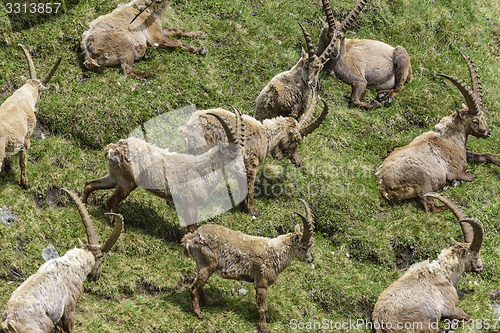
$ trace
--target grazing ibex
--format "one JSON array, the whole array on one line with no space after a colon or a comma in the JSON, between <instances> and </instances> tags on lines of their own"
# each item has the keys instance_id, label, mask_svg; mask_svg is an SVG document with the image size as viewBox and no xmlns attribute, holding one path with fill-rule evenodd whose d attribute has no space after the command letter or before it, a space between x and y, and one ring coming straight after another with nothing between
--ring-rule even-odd
<instances>
[{"instance_id":1,"label":"grazing ibex","mask_svg":"<svg viewBox=\"0 0 500 333\"><path fill-rule=\"evenodd\" d=\"M135 72L133 68L134 61L144 57L148 45L157 48L180 47L190 52L203 54L207 52L205 49L189 45L169 38L177 36L190 37L202 37L202 34L195 32L187 32L177 29L161 28L161 21L162 16L170 0L133 0L132 2L118 6L112 13L100 16L89 24L90 29L82 34L81 48L85 57L84 66L92 70L101 70L105 67L120 64L125 74L138 78L147 78L157 74L148 71L143 73ZM134 19L139 12L141 13Z\"/></svg>"},{"instance_id":2,"label":"grazing ibex","mask_svg":"<svg viewBox=\"0 0 500 333\"><path fill-rule=\"evenodd\" d=\"M118 239L122 229L122 215L113 214L113 219L117 221L111 235L103 245L98 245L98 237L87 209L75 192L63 188L75 203L85 226L89 244L83 244L80 240L80 248L71 249L62 257L50 260L43 264L35 274L31 276L15 290L7 304L7 309L3 317L2 328L5 333L50 333L61 320L63 332L72 333L74 324L74 312L82 291L82 285L85 280L94 281L99 279L101 272L101 268L107 254Z\"/></svg>"},{"instance_id":3,"label":"grazing ibex","mask_svg":"<svg viewBox=\"0 0 500 333\"><path fill-rule=\"evenodd\" d=\"M377 333L394 333L398 332L413 333L438 333L438 321L443 318L469 321L472 317L456 306L458 298L455 286L464 272L482 272L484 266L479 254L483 238L483 228L479 219L467 218L459 206L441 194L429 193L425 196L439 199L453 212L461 224L468 224L469 228L463 230L466 243L458 243L452 239L453 246L442 251L436 260L417 263L410 267L406 273L384 291L380 296L376 304L372 315L373 323Z\"/></svg>"},{"instance_id":4,"label":"grazing ibex","mask_svg":"<svg viewBox=\"0 0 500 333\"><path fill-rule=\"evenodd\" d=\"M22 44L18 44L22 49L29 65L30 79L26 81L24 85L16 91L0 105L0 170L5 159L4 171L9 171L11 167L11 156L19 152L21 174L20 183L25 188L29 187L27 176L27 153L30 147L30 137L36 125L36 118L35 114L38 101L42 92L47 90L46 85L56 70L60 63L62 58L59 58L54 66L42 80L36 79L36 70L32 59L28 51Z\"/></svg>"},{"instance_id":5,"label":"grazing ibex","mask_svg":"<svg viewBox=\"0 0 500 333\"><path fill-rule=\"evenodd\" d=\"M254 185L258 168L270 152L277 150L286 154L290 153L302 140L306 136L314 131L326 118L329 109L323 100L324 107L320 116L313 120L317 97L311 96L311 102L306 111L298 120L290 117L277 117L260 122L248 115L242 115L236 108L236 114L223 109L200 110L194 113L186 125L180 127L178 132L185 140L187 150L193 154L201 154L209 147L213 147L219 141L225 141L224 131L219 121L215 120L207 114L217 114L232 126L242 122L243 128L243 153L247 176L248 193L242 204L243 209L253 216L260 216L253 203Z\"/></svg>"},{"instance_id":6,"label":"grazing ibex","mask_svg":"<svg viewBox=\"0 0 500 333\"><path fill-rule=\"evenodd\" d=\"M466 181L471 181L476 178L467 171L467 158L479 161L489 161L499 165L498 161L489 154L479 154L466 151L467 138L470 134L480 138L489 138L491 133L484 119L483 113L482 98L479 76L472 61L465 53L461 52L468 66L472 83L472 89L457 77L441 74L437 74L450 80L460 91L467 102L467 106L442 119L435 127L435 131L427 132L417 137L408 145L397 149L386 158L376 174L377 182L381 192L382 198L391 203L395 200L400 200L420 197L426 212L438 211L447 208L435 206L433 201L422 196L426 193L438 190L447 182Z\"/></svg>"},{"instance_id":7,"label":"grazing ibex","mask_svg":"<svg viewBox=\"0 0 500 333\"><path fill-rule=\"evenodd\" d=\"M295 232L279 236L273 239L251 236L217 225L210 224L202 227L193 233L188 234L181 240L185 256L192 256L197 263L198 272L190 289L193 310L200 320L204 318L199 306L199 299L204 303L213 303L204 292L203 287L211 275L216 272L223 278L228 279L241 280L254 283L259 316L259 330L265 333L270 332L267 326L267 289L275 283L280 273L286 269L294 258L310 263L315 261L310 249L313 245L313 216L309 206L304 200L299 199L305 206L306 216L295 212L303 220L304 233L301 233L299 223L295 228Z\"/></svg>"},{"instance_id":8,"label":"grazing ibex","mask_svg":"<svg viewBox=\"0 0 500 333\"><path fill-rule=\"evenodd\" d=\"M411 80L412 74L409 55L402 46L393 47L380 41L364 39L345 39L346 35L352 32L348 30L365 5L368 0L361 0L345 19L342 23L336 22L328 0L322 0L323 6L327 20L324 24L316 54L321 54L328 46L332 38L336 38L330 60L324 65L323 69L352 87L350 102L355 105L368 109L382 106L379 102L386 96L386 103L391 103L396 95L400 93L405 82ZM378 90L377 99L369 102L363 101L364 96L367 88L373 88Z\"/></svg>"},{"instance_id":9,"label":"grazing ibex","mask_svg":"<svg viewBox=\"0 0 500 333\"><path fill-rule=\"evenodd\" d=\"M192 155L175 153L155 146L143 140L132 137L121 140L115 144L109 144L105 149L105 155L109 170L108 175L101 178L87 181L82 196L82 200L85 204L89 196L94 190L115 188L114 193L105 201L110 212L115 212L119 203L123 200L139 185L154 195L166 200L173 201L178 199L177 203L182 205L182 217L190 232L196 230L197 215L198 209L204 205L223 177L221 169L225 168L237 178L241 193L245 188L245 169L240 146L241 138L235 136L242 131L237 129L235 134L230 130L227 125L223 124L223 132L227 137L228 144L219 144L203 154L199 155Z\"/></svg>"}]
</instances>

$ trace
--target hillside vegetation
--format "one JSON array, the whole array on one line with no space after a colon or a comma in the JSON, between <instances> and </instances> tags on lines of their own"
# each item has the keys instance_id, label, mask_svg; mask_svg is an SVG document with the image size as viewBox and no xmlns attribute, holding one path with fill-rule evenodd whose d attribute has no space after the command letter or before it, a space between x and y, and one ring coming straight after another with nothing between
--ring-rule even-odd
<instances>
[{"instance_id":1,"label":"hillside vegetation","mask_svg":"<svg viewBox=\"0 0 500 333\"><path fill-rule=\"evenodd\" d=\"M279 161L268 158L258 177L256 205L262 216L256 220L234 208L210 221L253 235L272 237L292 231L299 220L292 211L304 211L297 197L307 200L315 215L314 266L295 260L269 290L268 301L272 332L295 332L293 322L347 323L368 320L379 294L415 262L436 258L440 251L451 244L450 237L460 240L461 231L451 212L426 214L420 202L409 200L390 206L380 200L374 174L385 157L396 148L408 144L415 136L433 129L440 119L458 109L465 100L457 89L435 73L447 73L470 82L467 67L458 51L463 50L474 60L482 81L485 118L493 134L488 140L470 137L467 149L500 157L500 2L488 0L370 0L353 27L357 38L367 38L405 47L412 59L413 79L389 107L367 111L347 106L351 87L325 74L320 75L320 95L328 104L331 112L323 124L299 146L302 168L294 168L288 160ZM11 210L16 219L10 227L0 223L0 314L13 291L43 263L41 251L51 242L61 255L87 238L79 214L61 187L82 191L86 180L107 174L103 146L126 136L137 126L154 117L192 104L199 109L235 106L251 116L256 97L273 76L294 66L305 43L298 22L303 23L317 44L323 16L319 0L172 0L163 20L165 26L206 33L206 39L182 39L187 43L206 48L209 52L202 56L175 49L147 49L148 60L136 62L134 69L159 73L149 81L125 77L118 66L99 73L81 69L80 38L91 20L114 9L121 1L82 0L63 3L61 14L29 19L7 15L4 4L0 4L0 102L23 84L21 77L30 75L18 42L30 48L39 76L44 76L59 55L64 59L38 104L38 130L28 154L28 178L32 187L24 190L19 184L19 158L14 156L12 172L0 174L0 208ZM106 260L100 281L85 284L76 312L75 332L256 332L258 316L252 284L212 277L204 288L216 305L201 307L207 319L201 322L191 313L189 286L197 270L193 260L183 257L180 242L185 230L180 227L174 207L138 188L118 207L125 219L125 230ZM491 164L471 163L468 168L478 179L443 192L463 207L466 214L484 222L485 237L481 254L486 266L482 274L464 274L457 288L477 290L459 301L459 307L476 319L493 319L497 302L484 293L500 289L500 168ZM87 206L102 240L112 231L104 204L112 190L93 192ZM344 18L357 2L353 0L331 2L337 19ZM495 329L461 328L455 332L500 332L500 322ZM364 325L344 332L371 332ZM373 90L365 98L374 98Z\"/></svg>"}]
</instances>

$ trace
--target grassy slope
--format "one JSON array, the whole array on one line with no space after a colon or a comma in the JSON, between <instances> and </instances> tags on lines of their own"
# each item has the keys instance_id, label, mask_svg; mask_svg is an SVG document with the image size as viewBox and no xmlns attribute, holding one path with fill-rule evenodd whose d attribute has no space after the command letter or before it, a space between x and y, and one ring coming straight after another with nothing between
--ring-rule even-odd
<instances>
[{"instance_id":1,"label":"grassy slope","mask_svg":"<svg viewBox=\"0 0 500 333\"><path fill-rule=\"evenodd\" d=\"M306 321L367 319L379 294L403 272L402 265L434 257L460 233L450 212L426 215L418 202L408 201L392 208L380 202L373 174L383 159L395 148L411 141L415 136L430 129L464 101L458 90L434 74L441 72L468 79L467 68L457 50L465 50L477 64L483 83L485 115L493 135L489 140L470 139L469 149L499 155L500 94L500 7L496 1L478 0L395 1L373 0L363 11L355 28L358 36L403 45L411 56L414 78L389 108L367 111L348 108L344 96L351 92L348 86L324 75L320 81L322 95L332 111L325 123L300 146L303 167L295 170L288 161L269 161L258 179L263 195L255 201L263 218L254 220L238 211L227 212L214 220L224 225L248 233L273 237L292 230L297 220L291 212L303 209L296 197L307 199L316 215L315 267L295 261L268 292L272 331L290 331L290 320ZM18 221L10 228L0 224L0 310L18 285L42 264L40 251L51 241L61 254L77 244L77 238L86 238L77 211L56 188L64 186L81 191L86 180L106 174L101 147L126 135L142 121L179 107L194 104L200 109L234 104L250 115L257 94L274 75L291 67L297 60L304 42L297 21L305 24L312 36L319 36L321 12L318 1L221 1L173 1L164 20L166 26L207 32L206 40L185 40L210 50L204 57L177 50L148 50L149 60L136 63L135 69L160 73L155 79L140 81L122 76L120 68L107 69L104 73L82 72L78 62L80 36L90 20L115 8L119 1L105 2L90 0L66 5L67 12L28 30L14 31L0 20L0 89L8 91L2 100L23 83L19 77L28 73L18 42L30 46L41 77L60 54L65 59L39 104L38 118L56 134L44 140L33 139L28 174L32 186L28 191L19 188L17 157L12 172L0 175L0 205L13 211ZM179 242L182 235L174 209L138 189L119 207L126 220L126 231L108 258L100 282L86 284L76 314L76 332L207 332L249 332L256 329L257 313L251 284L212 277L207 284L208 294L217 302L216 306L201 308L208 319L199 322L191 313L187 288L196 270L193 261L183 258ZM464 274L458 287L486 291L500 289L500 266L499 255L500 169L488 164L470 164L469 169L478 179L445 192L463 207L468 215L479 218L485 226L486 235L482 255L487 267L482 274ZM493 305L486 295L477 292L460 301L459 305L475 318L492 318ZM103 237L112 231L104 215L104 202L111 192L94 192L88 206ZM336 16L345 15L356 4L350 0L335 4ZM245 296L237 293L241 287L251 290Z\"/></svg>"}]
</instances>

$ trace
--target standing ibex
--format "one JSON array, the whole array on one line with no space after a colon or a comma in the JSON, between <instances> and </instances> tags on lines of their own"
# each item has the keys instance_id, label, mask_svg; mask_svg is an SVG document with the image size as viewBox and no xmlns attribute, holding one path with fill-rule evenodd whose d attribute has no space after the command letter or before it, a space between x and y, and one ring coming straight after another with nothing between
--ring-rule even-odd
<instances>
[{"instance_id":1,"label":"standing ibex","mask_svg":"<svg viewBox=\"0 0 500 333\"><path fill-rule=\"evenodd\" d=\"M207 52L205 49L188 45L168 37L178 36L191 37L201 37L202 34L195 32L187 32L177 29L161 28L161 21L162 16L170 0L134 0L127 4L118 6L112 13L100 16L89 24L91 29L82 34L81 48L85 56L84 64L88 69L101 70L105 67L120 64L125 74L138 78L147 78L157 74L148 71L143 73L135 72L133 68L134 61L144 57L148 45L157 48L180 47L190 52L203 54ZM139 15L135 18L140 11Z\"/></svg>"},{"instance_id":2,"label":"standing ibex","mask_svg":"<svg viewBox=\"0 0 500 333\"><path fill-rule=\"evenodd\" d=\"M314 260L311 250L314 241L313 236L314 223L311 210L308 204L303 200L299 199L305 206L306 216L295 212L303 220L304 233L300 233L300 225L296 225L295 232L279 236L273 239L252 236L243 234L218 225L209 224L202 227L196 231L183 237L182 244L186 256L192 256L197 265L198 272L190 289L191 298L193 310L200 320L204 318L199 306L199 299L204 303L213 303L204 292L203 287L211 275L216 272L223 278L227 279L242 280L254 283L259 316L259 330L264 333L270 332L267 326L267 289L275 283L280 273L286 269L294 258L311 264Z\"/></svg>"},{"instance_id":3,"label":"standing ibex","mask_svg":"<svg viewBox=\"0 0 500 333\"><path fill-rule=\"evenodd\" d=\"M417 263L410 267L406 273L384 291L380 296L376 304L372 315L373 323L377 333L398 333L402 332L409 333L438 333L438 321L443 318L469 321L472 317L456 306L458 298L455 286L464 272L482 272L484 266L479 254L483 238L483 228L481 223L478 219L467 218L459 206L441 194L429 193L425 196L439 199L454 213L460 223L469 225L469 229L463 229L466 243L458 243L452 239L453 246L442 251L437 260Z\"/></svg>"},{"instance_id":4,"label":"standing ibex","mask_svg":"<svg viewBox=\"0 0 500 333\"><path fill-rule=\"evenodd\" d=\"M74 324L74 312L82 291L82 285L85 280L94 281L99 279L101 272L101 268L107 254L119 237L122 229L122 215L111 214L120 218L116 222L111 235L102 246L98 244L98 237L87 209L75 192L63 188L75 203L85 226L89 244L85 245L80 240L80 248L71 249L62 257L50 260L43 264L35 274L31 276L15 290L7 304L7 309L3 317L2 328L5 333L50 333L61 320L63 332L72 333Z\"/></svg>"},{"instance_id":5,"label":"standing ibex","mask_svg":"<svg viewBox=\"0 0 500 333\"><path fill-rule=\"evenodd\" d=\"M457 77L441 74L437 74L450 80L460 91L467 102L467 106L442 119L435 127L435 131L427 132L415 138L409 145L397 149L386 158L376 174L378 184L382 197L389 202L417 197L421 199L426 212L437 211L446 207L436 207L433 201L422 196L426 193L438 190L447 182L464 181L471 181L476 178L467 171L467 158L479 161L490 161L500 166L500 162L490 155L466 152L467 139L470 134L482 138L489 138L491 133L484 119L482 108L482 97L479 76L472 61L465 53L461 52L468 66L472 83L472 89Z\"/></svg>"},{"instance_id":6,"label":"standing ibex","mask_svg":"<svg viewBox=\"0 0 500 333\"><path fill-rule=\"evenodd\" d=\"M258 168L270 152L277 150L286 154L290 153L302 140L306 136L319 127L326 117L328 112L327 104L323 101L324 107L320 116L313 121L314 112L316 107L315 99L312 95L311 102L306 111L298 120L290 117L277 117L259 122L255 118L245 115L241 116L240 112L236 109L236 114L220 108L207 110L201 110L194 113L186 125L180 127L178 133L184 138L187 150L193 154L202 154L208 148L213 147L219 141L225 141L224 131L220 123L207 114L217 114L232 126L242 122L243 128L243 153L247 176L248 194L242 203L243 209L253 216L260 216L253 203L254 185Z\"/></svg>"},{"instance_id":7,"label":"standing ibex","mask_svg":"<svg viewBox=\"0 0 500 333\"><path fill-rule=\"evenodd\" d=\"M16 91L0 105L0 170L5 159L4 171L10 170L11 166L10 156L19 152L21 174L20 183L25 188L29 187L26 171L27 165L27 153L30 147L30 137L36 125L36 119L35 112L41 93L47 89L45 85L47 84L61 62L60 56L54 66L42 80L36 79L36 70L32 59L28 51L22 44L18 44L22 49L29 65L30 79L26 81L24 85Z\"/></svg>"},{"instance_id":8,"label":"standing ibex","mask_svg":"<svg viewBox=\"0 0 500 333\"><path fill-rule=\"evenodd\" d=\"M328 46L332 38L336 38L333 50L329 61L322 68L352 87L350 102L364 108L381 107L380 101L387 96L386 103L391 103L395 96L400 93L405 82L411 80L412 74L409 55L402 46L393 47L380 41L364 39L345 39L346 35L350 33L348 30L365 5L368 0L361 0L345 19L342 23L336 22L328 0L322 0L327 20L320 35L320 41L316 54L321 54ZM369 102L362 101L367 88L373 88L378 90L377 99Z\"/></svg>"}]
</instances>

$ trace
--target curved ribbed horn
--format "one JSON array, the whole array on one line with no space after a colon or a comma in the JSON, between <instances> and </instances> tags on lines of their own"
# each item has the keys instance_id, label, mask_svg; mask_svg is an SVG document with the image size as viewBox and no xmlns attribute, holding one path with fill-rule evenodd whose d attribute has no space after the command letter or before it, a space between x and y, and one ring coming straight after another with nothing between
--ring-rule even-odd
<instances>
[{"instance_id":1,"label":"curved ribbed horn","mask_svg":"<svg viewBox=\"0 0 500 333\"><path fill-rule=\"evenodd\" d=\"M472 90L480 106L482 106L482 90L481 85L480 78L475 65L468 55L461 51L460 52L460 53L463 57L465 60L468 67L471 79Z\"/></svg>"},{"instance_id":2,"label":"curved ribbed horn","mask_svg":"<svg viewBox=\"0 0 500 333\"><path fill-rule=\"evenodd\" d=\"M319 57L319 61L324 64L329 60L330 56L334 49L334 48L338 33L338 31L336 28L334 31L334 35L331 40L328 46Z\"/></svg>"},{"instance_id":3,"label":"curved ribbed horn","mask_svg":"<svg viewBox=\"0 0 500 333\"><path fill-rule=\"evenodd\" d=\"M457 220L461 220L467 217L460 206L447 197L441 194L433 192L430 192L423 195L423 197L432 197L437 199L444 203L453 213L457 219ZM470 224L466 223L460 223L464 237L464 243L471 243L474 237L474 232Z\"/></svg>"},{"instance_id":4,"label":"curved ribbed horn","mask_svg":"<svg viewBox=\"0 0 500 333\"><path fill-rule=\"evenodd\" d=\"M62 57L60 56L59 55L58 59L52 68L41 81L42 85L44 85L48 83L55 72L60 64L62 60Z\"/></svg>"},{"instance_id":5,"label":"curved ribbed horn","mask_svg":"<svg viewBox=\"0 0 500 333\"><path fill-rule=\"evenodd\" d=\"M471 88L463 81L453 76L448 75L440 73L437 73L437 75L444 77L451 81L460 91L464 97L466 101L470 114L477 115L481 110L481 104L477 100Z\"/></svg>"},{"instance_id":6,"label":"curved ribbed horn","mask_svg":"<svg viewBox=\"0 0 500 333\"><path fill-rule=\"evenodd\" d=\"M241 147L245 146L244 145L244 123L242 119L242 114L240 110L236 107L232 105L230 105L233 109L235 113L235 118L236 122L235 129L235 142Z\"/></svg>"},{"instance_id":7,"label":"curved ribbed horn","mask_svg":"<svg viewBox=\"0 0 500 333\"><path fill-rule=\"evenodd\" d=\"M114 245L118 239L121 233L123 226L124 219L122 215L121 214L111 213L104 213L107 215L111 215L114 223L114 228L111 234L106 241L101 247L101 252L105 253L109 252Z\"/></svg>"},{"instance_id":8,"label":"curved ribbed horn","mask_svg":"<svg viewBox=\"0 0 500 333\"><path fill-rule=\"evenodd\" d=\"M85 227L87 235L89 245L98 245L98 239L97 234L93 225L92 220L85 206L77 194L73 191L65 188L60 188L68 194L75 204L82 218L83 223Z\"/></svg>"},{"instance_id":9,"label":"curved ribbed horn","mask_svg":"<svg viewBox=\"0 0 500 333\"><path fill-rule=\"evenodd\" d=\"M31 56L29 52L25 47L23 44L18 44L22 49L24 53L28 63L29 67L30 75L30 79L36 79L36 70Z\"/></svg>"},{"instance_id":10,"label":"curved ribbed horn","mask_svg":"<svg viewBox=\"0 0 500 333\"><path fill-rule=\"evenodd\" d=\"M299 129L303 128L304 127L311 122L312 117L313 118L317 103L318 97L317 92L317 88L312 90L312 94L310 94L308 103L305 110L299 118L298 120L299 124Z\"/></svg>"},{"instance_id":11,"label":"curved ribbed horn","mask_svg":"<svg viewBox=\"0 0 500 333\"><path fill-rule=\"evenodd\" d=\"M303 137L305 137L317 129L326 118L328 113L328 107L327 103L323 100L320 100L323 102L324 106L323 110L319 117L317 118L312 122L300 130L301 133Z\"/></svg>"},{"instance_id":12,"label":"curved ribbed horn","mask_svg":"<svg viewBox=\"0 0 500 333\"><path fill-rule=\"evenodd\" d=\"M340 30L344 33L346 33L359 14L367 3L367 0L360 0L359 2L342 23L341 26Z\"/></svg>"},{"instance_id":13,"label":"curved ribbed horn","mask_svg":"<svg viewBox=\"0 0 500 333\"><path fill-rule=\"evenodd\" d=\"M311 40L310 36L303 25L299 22L298 24L299 24L303 32L304 37L306 41L307 48L308 54L308 59L311 61L313 59L314 53L314 47Z\"/></svg>"},{"instance_id":14,"label":"curved ribbed horn","mask_svg":"<svg viewBox=\"0 0 500 333\"><path fill-rule=\"evenodd\" d=\"M313 216L310 207L306 201L302 199L297 199L300 201L304 204L305 209L306 213L306 217L300 213L296 212L293 212L302 218L304 230L303 235L301 241L304 243L309 243L311 239L313 234L314 226Z\"/></svg>"},{"instance_id":15,"label":"curved ribbed horn","mask_svg":"<svg viewBox=\"0 0 500 333\"><path fill-rule=\"evenodd\" d=\"M322 0L323 8L326 17L329 30L331 31L336 27L335 20L331 6L328 0Z\"/></svg>"},{"instance_id":16,"label":"curved ribbed horn","mask_svg":"<svg viewBox=\"0 0 500 333\"><path fill-rule=\"evenodd\" d=\"M476 251L477 253L480 249L482 244L483 239L484 231L482 224L478 219L472 218L467 218L457 221L460 223L469 223L472 228L474 232L474 237L471 243L470 248L472 251Z\"/></svg>"},{"instance_id":17,"label":"curved ribbed horn","mask_svg":"<svg viewBox=\"0 0 500 333\"><path fill-rule=\"evenodd\" d=\"M221 123L221 124L225 132L228 139L228 142L233 144L240 145L239 144L236 139L236 135L234 131L229 126L225 119L220 115L216 113L208 112L206 113L213 116Z\"/></svg>"}]
</instances>

